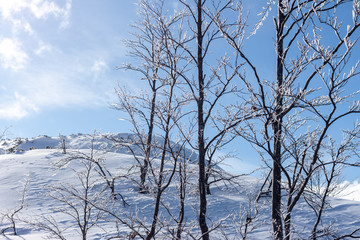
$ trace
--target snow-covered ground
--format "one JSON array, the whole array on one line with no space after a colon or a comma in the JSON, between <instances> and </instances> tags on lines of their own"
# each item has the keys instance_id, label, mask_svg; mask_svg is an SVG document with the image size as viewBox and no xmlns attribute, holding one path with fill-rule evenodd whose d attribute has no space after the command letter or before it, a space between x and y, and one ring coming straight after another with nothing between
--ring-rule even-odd
<instances>
[{"instance_id":1,"label":"snow-covered ground","mask_svg":"<svg viewBox=\"0 0 360 240\"><path fill-rule=\"evenodd\" d=\"M20 239L33 240L42 239L50 236L46 228L59 229L65 239L81 239L80 230L71 214L77 213L71 206L79 206L84 203L80 199L72 198L67 203L61 202L62 196L69 196L69 192L83 193L84 175L79 174L85 172L87 165L80 159L93 154L93 159L97 159L111 172L112 176L118 176L115 182L116 191L122 195L128 205L124 206L120 198L116 199L116 204L105 202L110 193L101 177L94 170L91 179L94 183L90 193L94 206L110 209L127 223L117 222L108 215L103 215L97 220L97 224L89 230L87 239L108 239L119 234L117 239L129 239L131 232L126 224L134 226L140 233L145 234L141 224L150 227L156 193L144 194L137 193L135 181L137 168L130 168L136 164L133 157L124 151L105 151L113 149L112 142L102 136L95 139L96 145L95 153L90 151L91 136L79 134L65 137L67 145L67 154L62 154L60 138L54 138L43 136L28 140L7 140L0 143L0 149L4 154L0 155L0 208L1 218L0 231L12 225L10 215L21 206L23 193L25 193L24 208L13 216L16 224L18 236L13 236L13 229L6 230L4 235L0 235L0 239ZM256 214L255 207L251 203L262 180L246 176L238 179L236 185L228 185L221 183L211 188L212 194L208 196L208 224L216 229L211 233L211 239L240 239L246 220L246 212L251 217ZM322 226L331 226L332 232L340 234L347 234L360 227L360 202L354 200L360 200L356 183L349 183L350 188L342 193L349 199L331 198L329 207L324 214ZM197 224L198 202L196 182L196 168L195 164L189 164L188 174L189 180L187 188L183 239L194 239L184 232L192 233L195 239L200 237ZM177 176L175 176L174 181L164 193L159 225L162 229L155 239L170 239L170 235L174 225L169 213L173 214L176 219L179 206ZM258 217L250 223L248 230L251 230L247 239L271 239L270 204L270 197L262 197L258 206ZM296 231L295 239L303 239L308 237L315 220L312 211L303 200L298 205L293 214L293 224ZM94 207L92 213L94 218L99 211ZM9 153L10 147L16 147L15 153ZM53 234L49 239L56 239ZM156 168L156 159L153 166Z\"/></svg>"}]
</instances>

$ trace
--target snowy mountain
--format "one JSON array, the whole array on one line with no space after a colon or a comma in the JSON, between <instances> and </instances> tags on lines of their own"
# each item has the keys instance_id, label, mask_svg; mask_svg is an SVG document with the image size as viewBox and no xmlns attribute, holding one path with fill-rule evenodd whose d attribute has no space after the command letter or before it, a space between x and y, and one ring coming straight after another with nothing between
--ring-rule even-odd
<instances>
[{"instance_id":1,"label":"snowy mountain","mask_svg":"<svg viewBox=\"0 0 360 240\"><path fill-rule=\"evenodd\" d=\"M127 133L111 133L85 134L80 133L67 136L50 137L50 136L43 135L29 139L25 138L6 139L0 140L0 154L15 153L24 153L25 151L37 149L61 149L63 143L67 149L90 149L94 143L94 150L100 150L109 152L113 152L129 154L130 153L128 145L132 145L132 150L139 155L143 154L140 148L135 145L139 142L135 134ZM195 153L188 149L184 149L184 154L186 159L191 159L191 161L196 161L197 157ZM154 141L159 145L163 143L162 139L156 136ZM158 149L153 149L152 156L154 157L161 151ZM178 148L180 149L180 146L173 144Z\"/></svg>"},{"instance_id":2,"label":"snowy mountain","mask_svg":"<svg viewBox=\"0 0 360 240\"><path fill-rule=\"evenodd\" d=\"M63 154L60 148L62 138L56 137L41 136L31 139L3 140L0 145L4 154L0 155L0 229L3 233L0 239L22 239L31 240L47 238L52 239L82 239L80 225L84 226L84 206L87 206L89 215L87 239L143 239L151 223L156 192L153 175L149 174L149 194L138 194L136 182L139 172L135 159L124 150L116 150L113 143L109 138L109 134L96 136L93 150L91 135L78 134L64 137L67 145L67 153ZM208 223L212 228L211 239L242 239L246 233L248 239L271 239L270 202L269 196L263 196L256 205L253 204L262 180L248 176L242 176L230 183L219 182L212 186L212 194L208 196ZM347 234L360 227L360 202L336 198L331 198L325 211L319 230L328 232L332 236L317 239L331 239L337 236ZM156 239L172 239L178 218L180 173L176 172L173 179L163 195ZM200 239L197 221L198 205L196 165L190 161L182 168L186 173L186 185L185 213L182 239ZM301 201L294 211L292 223L296 233L292 239L308 239L315 220L314 212L305 201ZM115 192L119 194L114 202L104 179L114 179ZM172 167L172 160L168 159L165 166L168 172L164 176L166 182ZM152 173L159 170L160 160L155 159L152 163ZM95 163L99 163L107 171L103 176ZM128 140L128 134L113 135ZM15 223L17 236L14 235L13 223ZM17 149L10 153L9 148ZM91 165L89 159L94 160ZM79 222L75 219L80 216ZM87 201L83 200L87 195Z\"/></svg>"},{"instance_id":3,"label":"snowy mountain","mask_svg":"<svg viewBox=\"0 0 360 240\"><path fill-rule=\"evenodd\" d=\"M25 138L7 139L0 141L0 151L2 154L11 153L22 153L29 150L38 149L60 149L62 145L62 140L64 139L67 148L72 149L89 149L91 146L91 142L92 136L89 134L79 134L81 133L67 136L50 137L45 135L43 135L29 139ZM100 134L95 136L95 140L96 144L95 148L98 150L102 149L106 149L111 151L114 144L114 142L105 137L108 136L104 134ZM117 134L119 135L112 134L111 137L122 137L126 138L131 134Z\"/></svg>"}]
</instances>

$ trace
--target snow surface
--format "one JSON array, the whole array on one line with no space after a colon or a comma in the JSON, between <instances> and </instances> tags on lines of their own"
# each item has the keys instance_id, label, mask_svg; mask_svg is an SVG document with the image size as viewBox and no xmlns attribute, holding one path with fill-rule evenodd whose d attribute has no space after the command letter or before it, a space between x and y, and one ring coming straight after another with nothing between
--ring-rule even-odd
<instances>
[{"instance_id":1,"label":"snow surface","mask_svg":"<svg viewBox=\"0 0 360 240\"><path fill-rule=\"evenodd\" d=\"M14 211L21 203L22 195L25 189L26 194L25 207L15 217L18 236L14 236L11 229L7 230L4 235L0 235L0 239L17 239L35 240L47 238L55 240L53 236L49 238L49 233L34 225L42 223L47 219L53 219L63 232L66 239L81 239L80 232L73 219L64 213L72 210L67 206L50 196L54 194L54 186L64 186L70 188L81 189L81 183L77 174L85 169L78 156L90 156L91 136L79 134L65 137L68 149L67 154L62 154L60 147L60 138L55 138L43 136L28 140L21 139L7 140L0 143L0 149L4 154L0 155L0 216ZM114 206L118 215L123 218L132 219L135 225L140 222L150 226L155 197L154 191L149 194L138 194L134 180L138 173L138 169L130 167L136 165L134 158L123 150L118 152L114 150L112 141L99 135L96 139L96 148L94 158L102 161L113 176L120 176L115 184L117 192L121 193L129 205L124 207L120 199ZM247 176L239 178L237 187L230 186L220 183L212 188L212 194L208 196L208 225L213 226L220 226L211 233L211 239L241 239L239 232L244 231L240 223L245 221L245 212L251 215L255 214L253 206L249 205L249 199L254 199L261 180ZM331 226L333 232L339 234L347 234L360 227L360 202L337 198L331 198L330 207L325 211L322 224L326 226ZM186 229L199 238L197 223L198 205L198 199L196 183L196 165L190 164L185 214ZM270 202L269 197L263 197L259 205L259 217L250 224L251 232L247 239L271 239ZM296 231L295 239L304 239L308 237L315 220L313 212L304 201L300 201L293 214L293 224ZM103 217L98 224L89 230L88 239L107 239L120 233L120 239L129 239L130 229L122 224L116 226L115 222ZM178 187L175 179L164 194L163 204L168 207L168 211L177 216L177 211L179 206L178 193ZM160 218L164 224L156 239L170 239L167 234L170 230L165 223L171 223L168 212L162 206ZM5 216L0 223L0 230L10 226L10 221ZM106 184L100 179L95 177L97 191ZM358 193L355 182L350 191L357 193L350 196L355 200L360 200L360 198L355 198ZM103 195L99 196L99 202L105 199L109 192L105 191ZM16 153L8 153L10 147L16 147ZM183 239L193 239L183 233ZM157 160L153 160L156 169Z\"/></svg>"}]
</instances>

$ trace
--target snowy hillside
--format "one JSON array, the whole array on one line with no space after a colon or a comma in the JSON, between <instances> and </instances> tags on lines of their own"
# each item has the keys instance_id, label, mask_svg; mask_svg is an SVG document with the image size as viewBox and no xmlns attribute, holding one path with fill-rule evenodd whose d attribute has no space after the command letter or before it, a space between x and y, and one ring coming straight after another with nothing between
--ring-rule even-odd
<instances>
[{"instance_id":1,"label":"snowy hillside","mask_svg":"<svg viewBox=\"0 0 360 240\"><path fill-rule=\"evenodd\" d=\"M51 137L49 136L43 135L29 139L25 138L6 139L0 140L0 154L15 153L24 153L25 151L37 149L61 149L63 144L65 144L65 148L70 149L90 149L92 144L92 138L94 138L94 149L103 151L129 154L128 145L133 144L132 149L135 150L135 153L141 155L142 153L140 149L134 146L134 142L139 142L134 134L126 133L120 133L116 134L112 133L100 134L83 134L79 133L66 136ZM189 149L185 149L185 158L189 158L193 161L196 161L196 154ZM157 144L161 144L163 139L156 137ZM153 156L160 151L153 150Z\"/></svg>"},{"instance_id":2,"label":"snowy hillside","mask_svg":"<svg viewBox=\"0 0 360 240\"><path fill-rule=\"evenodd\" d=\"M111 141L101 135L95 138L96 148L91 152L91 136L79 134L65 137L67 145L67 153L63 154L60 148L60 138L42 136L28 140L6 140L1 143L1 150L7 153L0 155L0 207L1 219L0 230L4 232L0 239L19 239L34 240L46 238L53 239L81 239L81 231L75 219L79 216L80 223L84 216L84 204L90 208L89 227L86 239L142 239L151 223L156 192L151 186L149 195L137 193L136 180L139 173L134 158L125 152L114 149ZM270 202L269 196L262 197L256 206L252 204L262 180L244 175L231 184L220 182L212 187L212 194L208 196L208 221L213 230L210 235L212 239L242 239L242 233L248 232L248 239L271 239ZM331 232L333 237L349 233L360 227L360 202L333 198L324 214L321 229ZM174 224L178 218L179 200L179 176L175 174L174 179L164 193L159 220L159 228L155 239L173 239L169 237L174 233ZM197 222L198 206L196 166L190 162L187 166L187 178L184 226L182 239L200 239ZM303 200L294 211L292 223L297 232L293 239L307 239L315 220L312 210ZM107 177L114 177L115 192L119 194L114 203L108 188L96 165L89 165L90 158L108 170ZM158 171L159 160L153 160L153 171ZM12 221L14 221L18 236L14 236ZM9 153L9 147L15 147L17 153ZM168 160L166 167L171 170L171 160ZM84 202L85 191L88 200ZM150 176L150 185L154 183ZM137 231L140 236L132 234ZM24 194L24 204L21 202ZM85 190L88 183L89 187Z\"/></svg>"},{"instance_id":3,"label":"snowy hillside","mask_svg":"<svg viewBox=\"0 0 360 240\"><path fill-rule=\"evenodd\" d=\"M19 138L13 139L6 139L0 141L0 150L3 154L10 153L21 153L28 150L35 149L61 149L62 140L64 139L67 148L72 149L89 149L91 146L90 135L86 134L79 134L67 136L51 137L44 135L40 136L30 139ZM104 149L111 151L114 144L114 142L105 137L108 136L104 134L100 134L95 137L96 142L96 146L95 146L97 150ZM130 134L112 134L108 137L115 137L128 139Z\"/></svg>"}]
</instances>

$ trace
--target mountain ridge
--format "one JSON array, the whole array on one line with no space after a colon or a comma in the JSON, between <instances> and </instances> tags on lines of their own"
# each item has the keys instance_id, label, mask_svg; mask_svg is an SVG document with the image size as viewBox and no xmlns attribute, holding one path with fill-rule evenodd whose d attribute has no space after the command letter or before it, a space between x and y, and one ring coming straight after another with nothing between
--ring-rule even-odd
<instances>
[{"instance_id":1,"label":"mountain ridge","mask_svg":"<svg viewBox=\"0 0 360 240\"><path fill-rule=\"evenodd\" d=\"M94 148L94 150L128 154L130 154L129 147L131 147L135 154L139 155L144 154L139 146L139 142L136 134L128 133L102 133L90 134L76 133L78 134L60 135L56 137L52 137L47 135L41 135L31 138L24 138L4 139L0 140L0 154L4 154L13 153L20 154L30 150L39 149L63 149L63 143L66 149L89 149ZM197 160L197 155L189 149L185 149L185 159L189 159L192 163ZM155 147L153 149L151 157L154 157L161 152L160 149ZM163 141L160 137L155 136L154 141L156 141L158 147ZM174 148L181 148L179 144L174 144Z\"/></svg>"}]
</instances>

